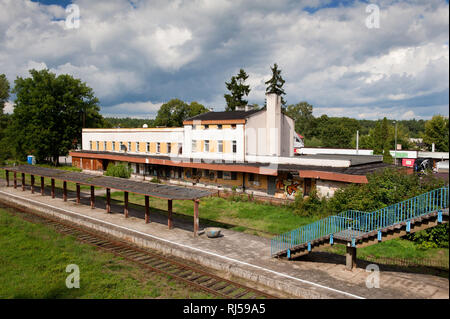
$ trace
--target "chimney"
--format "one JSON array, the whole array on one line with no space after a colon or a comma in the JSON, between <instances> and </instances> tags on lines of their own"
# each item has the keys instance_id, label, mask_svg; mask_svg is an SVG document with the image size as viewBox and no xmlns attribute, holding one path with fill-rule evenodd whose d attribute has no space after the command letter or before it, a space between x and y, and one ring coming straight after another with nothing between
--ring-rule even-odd
<instances>
[{"instance_id":1,"label":"chimney","mask_svg":"<svg viewBox=\"0 0 450 319\"><path fill-rule=\"evenodd\" d=\"M268 155L280 156L281 150L280 139L281 129L281 96L274 93L266 93L266 131L267 147Z\"/></svg>"}]
</instances>

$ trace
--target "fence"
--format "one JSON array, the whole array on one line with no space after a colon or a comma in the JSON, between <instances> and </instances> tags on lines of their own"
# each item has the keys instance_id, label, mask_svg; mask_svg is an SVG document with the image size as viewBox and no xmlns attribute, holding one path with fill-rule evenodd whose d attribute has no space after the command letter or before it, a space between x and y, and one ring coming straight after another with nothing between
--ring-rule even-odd
<instances>
[{"instance_id":1,"label":"fence","mask_svg":"<svg viewBox=\"0 0 450 319\"><path fill-rule=\"evenodd\" d=\"M331 216L282 234L275 236L271 241L271 255L290 249L298 245L308 243L314 240L337 233L345 239L350 240L356 237L360 234L378 230L406 221L437 210L447 208L449 200L449 186L433 190L387 207L370 212L365 212L353 210L346 211L335 216Z\"/></svg>"}]
</instances>

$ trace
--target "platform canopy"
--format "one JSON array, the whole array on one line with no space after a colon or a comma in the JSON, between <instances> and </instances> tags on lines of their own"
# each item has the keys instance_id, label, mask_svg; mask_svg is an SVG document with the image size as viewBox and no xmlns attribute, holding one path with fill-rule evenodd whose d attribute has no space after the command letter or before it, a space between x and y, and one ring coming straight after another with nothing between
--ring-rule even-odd
<instances>
[{"instance_id":1,"label":"platform canopy","mask_svg":"<svg viewBox=\"0 0 450 319\"><path fill-rule=\"evenodd\" d=\"M112 189L164 199L173 200L196 200L203 197L212 196L213 192L206 190L202 190L185 187L173 186L151 183L147 183L120 178L100 175L95 175L78 172L69 171L29 165L19 165L21 166L3 167L3 169L12 172L23 173L45 177L53 179L66 181L75 183Z\"/></svg>"}]
</instances>

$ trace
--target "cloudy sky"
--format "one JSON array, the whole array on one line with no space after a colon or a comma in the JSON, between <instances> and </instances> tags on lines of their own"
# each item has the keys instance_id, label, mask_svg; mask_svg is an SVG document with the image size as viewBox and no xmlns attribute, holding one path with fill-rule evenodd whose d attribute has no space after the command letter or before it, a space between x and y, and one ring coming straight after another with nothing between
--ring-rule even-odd
<instances>
[{"instance_id":1,"label":"cloudy sky","mask_svg":"<svg viewBox=\"0 0 450 319\"><path fill-rule=\"evenodd\" d=\"M294 1L286 0L263 1L243 0L155 0L84 0L60 1L0 0L0 73L5 73L11 83L18 76L28 76L28 70L47 68L58 74L67 73L81 79L93 88L100 101L102 114L106 116L154 117L160 105L175 97L188 102L197 101L217 111L225 109L225 83L242 68L250 75L248 82L251 86L250 103L264 104L265 81L271 77L270 65L278 63L285 81L286 100L290 104L306 101L314 106L314 115L345 116L368 119L375 119L383 117L402 119L429 118L434 114L449 115L449 1L428 0L418 1L341 1L319 0ZM75 4L80 13L79 26L74 25L73 9L66 11L68 4ZM379 24L376 28L376 11L370 3L375 4L379 11ZM6 110L12 112L11 102Z\"/></svg>"}]
</instances>

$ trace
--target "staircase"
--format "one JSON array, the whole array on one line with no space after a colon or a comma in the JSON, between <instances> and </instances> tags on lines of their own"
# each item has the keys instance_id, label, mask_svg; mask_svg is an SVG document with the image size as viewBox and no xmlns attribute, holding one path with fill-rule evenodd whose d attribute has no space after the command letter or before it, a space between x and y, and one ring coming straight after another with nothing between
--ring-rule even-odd
<instances>
[{"instance_id":1,"label":"staircase","mask_svg":"<svg viewBox=\"0 0 450 319\"><path fill-rule=\"evenodd\" d=\"M433 227L441 223L447 223L449 214L449 187L446 186L372 212L365 212L352 210L346 211L335 216L331 216L282 234L271 239L271 257L286 257L290 259L306 254L317 248L337 243L347 245L347 267L352 269L356 254L356 247L363 247L406 235L406 234Z\"/></svg>"}]
</instances>

